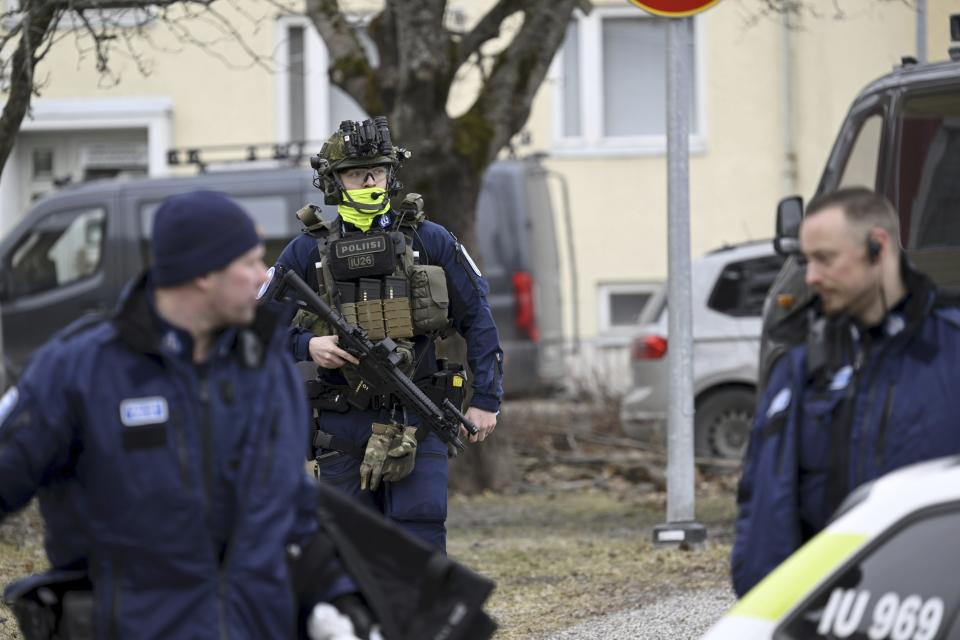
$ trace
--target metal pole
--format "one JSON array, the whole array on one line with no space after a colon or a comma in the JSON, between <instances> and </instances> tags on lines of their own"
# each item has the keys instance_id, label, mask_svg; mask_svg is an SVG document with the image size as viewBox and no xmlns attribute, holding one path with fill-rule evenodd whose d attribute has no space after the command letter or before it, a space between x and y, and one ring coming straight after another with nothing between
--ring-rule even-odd
<instances>
[{"instance_id":1,"label":"metal pole","mask_svg":"<svg viewBox=\"0 0 960 640\"><path fill-rule=\"evenodd\" d=\"M927 51L927 0L916 0L916 56L919 63L926 63L928 58Z\"/></svg>"},{"instance_id":2,"label":"metal pole","mask_svg":"<svg viewBox=\"0 0 960 640\"><path fill-rule=\"evenodd\" d=\"M689 201L689 108L691 103L692 71L691 48L693 20L689 17L673 19L668 22L667 55L667 145L668 187L668 282L669 338L668 361L669 371L667 455L667 523L654 528L654 542L660 544L700 544L705 538L705 529L694 522L694 474L692 340L692 316Z\"/></svg>"}]
</instances>

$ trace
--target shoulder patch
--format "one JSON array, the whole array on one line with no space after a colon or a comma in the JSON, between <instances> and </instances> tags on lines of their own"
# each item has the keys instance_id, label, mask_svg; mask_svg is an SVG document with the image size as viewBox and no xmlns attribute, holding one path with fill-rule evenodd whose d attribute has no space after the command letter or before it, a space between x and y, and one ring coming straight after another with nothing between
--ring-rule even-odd
<instances>
[{"instance_id":1,"label":"shoulder patch","mask_svg":"<svg viewBox=\"0 0 960 640\"><path fill-rule=\"evenodd\" d=\"M478 277L482 277L482 274L479 269L475 263L472 259L467 250L463 245L458 243L458 248L461 253L470 267L473 271Z\"/></svg>"},{"instance_id":2,"label":"shoulder patch","mask_svg":"<svg viewBox=\"0 0 960 640\"><path fill-rule=\"evenodd\" d=\"M0 427L1 427L16 406L19 400L19 393L18 388L15 386L8 389L0 399Z\"/></svg>"},{"instance_id":3,"label":"shoulder patch","mask_svg":"<svg viewBox=\"0 0 960 640\"><path fill-rule=\"evenodd\" d=\"M152 396L154 397L134 398L124 399L120 404L119 410L122 424L129 427L133 427L164 423L169 419L169 412L167 400L161 396Z\"/></svg>"},{"instance_id":4,"label":"shoulder patch","mask_svg":"<svg viewBox=\"0 0 960 640\"><path fill-rule=\"evenodd\" d=\"M771 402L766 413L766 417L769 418L784 411L789 407L792 397L792 392L790 388L786 387L778 392L774 397Z\"/></svg>"}]
</instances>

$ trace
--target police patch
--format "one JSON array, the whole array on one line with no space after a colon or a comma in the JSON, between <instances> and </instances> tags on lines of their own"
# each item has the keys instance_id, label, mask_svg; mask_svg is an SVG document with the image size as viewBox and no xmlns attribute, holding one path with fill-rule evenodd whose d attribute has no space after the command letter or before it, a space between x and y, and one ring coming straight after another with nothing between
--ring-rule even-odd
<instances>
[{"instance_id":1,"label":"police patch","mask_svg":"<svg viewBox=\"0 0 960 640\"><path fill-rule=\"evenodd\" d=\"M462 254L474 272L478 277L483 277L479 269L463 245L459 245L459 249Z\"/></svg>"},{"instance_id":2,"label":"police patch","mask_svg":"<svg viewBox=\"0 0 960 640\"><path fill-rule=\"evenodd\" d=\"M153 424L166 423L169 417L168 405L165 397L155 396L142 398L132 398L123 400L120 405L120 415L122 424L129 427L134 427Z\"/></svg>"},{"instance_id":3,"label":"police patch","mask_svg":"<svg viewBox=\"0 0 960 640\"><path fill-rule=\"evenodd\" d=\"M0 428L18 403L19 397L19 390L14 386L7 390L7 391L0 399Z\"/></svg>"},{"instance_id":4,"label":"police patch","mask_svg":"<svg viewBox=\"0 0 960 640\"><path fill-rule=\"evenodd\" d=\"M831 390L838 390L845 389L848 385L852 376L853 371L851 365L846 365L837 371L832 378L829 388Z\"/></svg>"},{"instance_id":5,"label":"police patch","mask_svg":"<svg viewBox=\"0 0 960 640\"><path fill-rule=\"evenodd\" d=\"M267 271L265 280L258 291L257 296L257 300L263 299L262 298L270 288L276 271L276 266L271 266Z\"/></svg>"},{"instance_id":6,"label":"police patch","mask_svg":"<svg viewBox=\"0 0 960 640\"><path fill-rule=\"evenodd\" d=\"M792 391L788 388L782 388L774 397L766 413L766 417L769 418L783 411L789 407L792 396Z\"/></svg>"}]
</instances>

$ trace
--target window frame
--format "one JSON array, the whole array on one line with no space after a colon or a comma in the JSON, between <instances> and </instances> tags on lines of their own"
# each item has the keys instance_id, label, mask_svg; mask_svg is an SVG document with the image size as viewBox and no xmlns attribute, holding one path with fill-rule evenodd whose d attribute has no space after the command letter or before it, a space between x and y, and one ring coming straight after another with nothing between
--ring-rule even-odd
<instances>
[{"instance_id":1,"label":"window frame","mask_svg":"<svg viewBox=\"0 0 960 640\"><path fill-rule=\"evenodd\" d=\"M624 341L628 340L636 331L637 324L621 325L612 325L612 296L618 294L645 294L649 296L641 313L641 317L651 302L656 299L657 293L661 288L665 286L663 282L653 281L638 281L634 282L599 283L597 287L598 315L597 336L612 338L622 337Z\"/></svg>"},{"instance_id":2,"label":"window frame","mask_svg":"<svg viewBox=\"0 0 960 640\"><path fill-rule=\"evenodd\" d=\"M596 7L586 16L578 10L575 15L579 38L578 65L580 72L579 108L581 119L579 136L565 136L564 131L564 98L565 76L563 72L563 60L565 45L559 49L551 65L550 76L553 87L553 153L558 156L630 156L665 155L667 150L666 130L660 135L604 137L603 132L603 48L602 37L603 19L615 18L656 19L632 7ZM694 75L693 84L695 112L690 119L689 151L693 154L704 154L707 149L707 127L705 113L707 101L705 76L706 40L701 16L693 16Z\"/></svg>"},{"instance_id":3,"label":"window frame","mask_svg":"<svg viewBox=\"0 0 960 640\"><path fill-rule=\"evenodd\" d=\"M328 69L330 62L329 51L310 20L303 15L283 15L276 20L274 25L276 74L275 90L276 104L276 140L293 142L291 134L293 128L290 116L290 84L289 31L291 27L303 28L303 58L305 62L303 88L305 104L304 111L305 119L304 126L305 142L322 144L340 122L333 122L333 84L329 81ZM374 14L362 13L348 16L348 22L356 28L367 28ZM372 42L361 39L368 57L378 54ZM375 60L370 63L375 65L379 63Z\"/></svg>"}]
</instances>

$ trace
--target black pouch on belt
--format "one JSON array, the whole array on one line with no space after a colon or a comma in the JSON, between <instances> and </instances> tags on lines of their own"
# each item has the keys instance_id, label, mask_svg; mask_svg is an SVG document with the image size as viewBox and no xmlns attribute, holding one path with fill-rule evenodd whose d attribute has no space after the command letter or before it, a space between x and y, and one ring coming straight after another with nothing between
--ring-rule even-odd
<instances>
[{"instance_id":1,"label":"black pouch on belt","mask_svg":"<svg viewBox=\"0 0 960 640\"><path fill-rule=\"evenodd\" d=\"M4 601L13 611L25 640L49 640L54 638L64 640L94 640L92 585L84 571L52 570L43 574L26 577L11 583L4 592Z\"/></svg>"},{"instance_id":2,"label":"black pouch on belt","mask_svg":"<svg viewBox=\"0 0 960 640\"><path fill-rule=\"evenodd\" d=\"M449 363L444 359L437 359L438 371L428 378L417 383L424 392L438 407L442 407L445 400L449 400L458 409L462 411L465 397L467 379L463 365L456 363Z\"/></svg>"},{"instance_id":3,"label":"black pouch on belt","mask_svg":"<svg viewBox=\"0 0 960 640\"><path fill-rule=\"evenodd\" d=\"M335 385L323 380L315 379L306 382L307 392L307 396L312 407L319 411L330 411L338 413L345 413L350 407L348 400L348 389L346 385Z\"/></svg>"}]
</instances>

